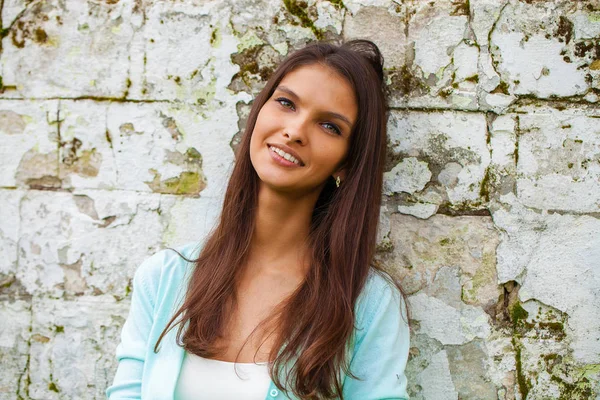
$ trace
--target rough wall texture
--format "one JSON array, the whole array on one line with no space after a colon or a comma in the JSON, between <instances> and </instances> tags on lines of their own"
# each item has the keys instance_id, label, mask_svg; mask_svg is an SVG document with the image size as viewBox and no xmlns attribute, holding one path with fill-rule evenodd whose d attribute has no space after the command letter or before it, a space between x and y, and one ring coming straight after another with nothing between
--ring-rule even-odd
<instances>
[{"instance_id":1,"label":"rough wall texture","mask_svg":"<svg viewBox=\"0 0 600 400\"><path fill-rule=\"evenodd\" d=\"M0 399L100 399L115 370L114 352L128 307L131 277L137 265L155 250L201 238L216 218L238 139L252 100L280 60L289 52L316 38L338 40L363 37L376 41L384 53L390 100L388 161L377 261L402 280L412 306L414 328L408 372L410 393L413 399L597 399L600 390L600 1L544 0L379 0L311 1L1 0L0 105Z\"/></svg>"}]
</instances>

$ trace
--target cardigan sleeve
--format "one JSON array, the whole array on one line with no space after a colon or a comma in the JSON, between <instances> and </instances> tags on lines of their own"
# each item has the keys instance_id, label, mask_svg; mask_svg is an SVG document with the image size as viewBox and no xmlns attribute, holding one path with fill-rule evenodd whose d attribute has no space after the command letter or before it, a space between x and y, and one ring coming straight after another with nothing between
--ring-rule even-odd
<instances>
[{"instance_id":1,"label":"cardigan sleeve","mask_svg":"<svg viewBox=\"0 0 600 400\"><path fill-rule=\"evenodd\" d=\"M142 379L146 354L148 350L148 340L153 323L154 306L156 294L150 290L151 286L148 281L155 270L159 260L158 253L142 263L134 274L131 303L129 313L121 332L121 340L116 349L116 357L118 361L118 367L112 385L106 389L106 396L111 400L126 400L141 399Z\"/></svg>"},{"instance_id":2,"label":"cardigan sleeve","mask_svg":"<svg viewBox=\"0 0 600 400\"><path fill-rule=\"evenodd\" d=\"M343 387L344 398L351 400L404 400L408 399L405 371L409 350L409 327L404 302L400 293L396 287L386 281L381 277L377 276L370 290L368 305L365 311L363 328L359 330L353 356L350 363L350 371L361 380L348 376Z\"/></svg>"}]
</instances>

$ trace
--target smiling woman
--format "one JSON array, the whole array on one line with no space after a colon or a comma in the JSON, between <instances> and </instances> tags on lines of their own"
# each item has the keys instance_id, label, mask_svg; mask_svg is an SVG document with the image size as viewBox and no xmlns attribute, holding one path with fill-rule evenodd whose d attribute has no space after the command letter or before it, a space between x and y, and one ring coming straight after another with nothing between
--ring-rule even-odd
<instances>
[{"instance_id":1,"label":"smiling woman","mask_svg":"<svg viewBox=\"0 0 600 400\"><path fill-rule=\"evenodd\" d=\"M386 139L386 105L383 86L383 59L376 45L367 40L354 40L340 45L318 42L292 53L275 71L253 103L226 192L220 220L206 240L157 253L136 270L130 315L124 326L117 354L119 364L113 385L106 390L110 399L355 399L407 399L405 370L409 346L408 314L400 286L389 275L372 265L380 210ZM245 366L245 379L234 374L234 366Z\"/></svg>"},{"instance_id":2,"label":"smiling woman","mask_svg":"<svg viewBox=\"0 0 600 400\"><path fill-rule=\"evenodd\" d=\"M271 97L260 110L250 142L250 159L260 179L260 185L266 185L276 191L290 189L297 193L306 192L303 196L307 202L314 204L329 175L345 177L345 171L342 166L349 146L351 133L357 114L357 106L352 86L341 76L329 67L321 64L313 64L300 67L287 74L275 89ZM287 168L273 168L273 161L277 164Z\"/></svg>"}]
</instances>

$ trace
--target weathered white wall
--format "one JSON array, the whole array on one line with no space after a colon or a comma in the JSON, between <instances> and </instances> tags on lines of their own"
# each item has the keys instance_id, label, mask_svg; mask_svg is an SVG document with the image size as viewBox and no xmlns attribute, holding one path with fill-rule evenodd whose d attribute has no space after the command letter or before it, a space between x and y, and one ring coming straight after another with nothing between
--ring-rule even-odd
<instances>
[{"instance_id":1,"label":"weathered white wall","mask_svg":"<svg viewBox=\"0 0 600 400\"><path fill-rule=\"evenodd\" d=\"M283 56L314 38L339 40L364 36L377 42L384 53L390 101L388 164L377 261L403 280L412 305L414 328L408 374L413 399L596 399L600 391L600 1L438 0L255 1L61 0L0 0L2 34L0 62L0 389L1 399L100 399L115 370L114 352L128 307L131 277L138 263L158 249L202 238L217 214L239 134L244 125L250 102Z\"/></svg>"}]
</instances>

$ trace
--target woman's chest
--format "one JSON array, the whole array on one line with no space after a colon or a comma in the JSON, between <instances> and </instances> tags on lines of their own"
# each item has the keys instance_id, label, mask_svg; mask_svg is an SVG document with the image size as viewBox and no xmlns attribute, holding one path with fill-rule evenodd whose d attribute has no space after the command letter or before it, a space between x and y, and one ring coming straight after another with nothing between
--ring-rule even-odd
<instances>
[{"instance_id":1,"label":"woman's chest","mask_svg":"<svg viewBox=\"0 0 600 400\"><path fill-rule=\"evenodd\" d=\"M282 285L271 279L255 279L248 282L244 282L237 286L236 301L229 306L229 310L222 334L216 344L226 348L220 359L226 361L235 361L237 356L237 362L259 362L268 361L270 353L280 333L277 322L276 313L294 289L292 285ZM275 317L268 320L269 317Z\"/></svg>"}]
</instances>

